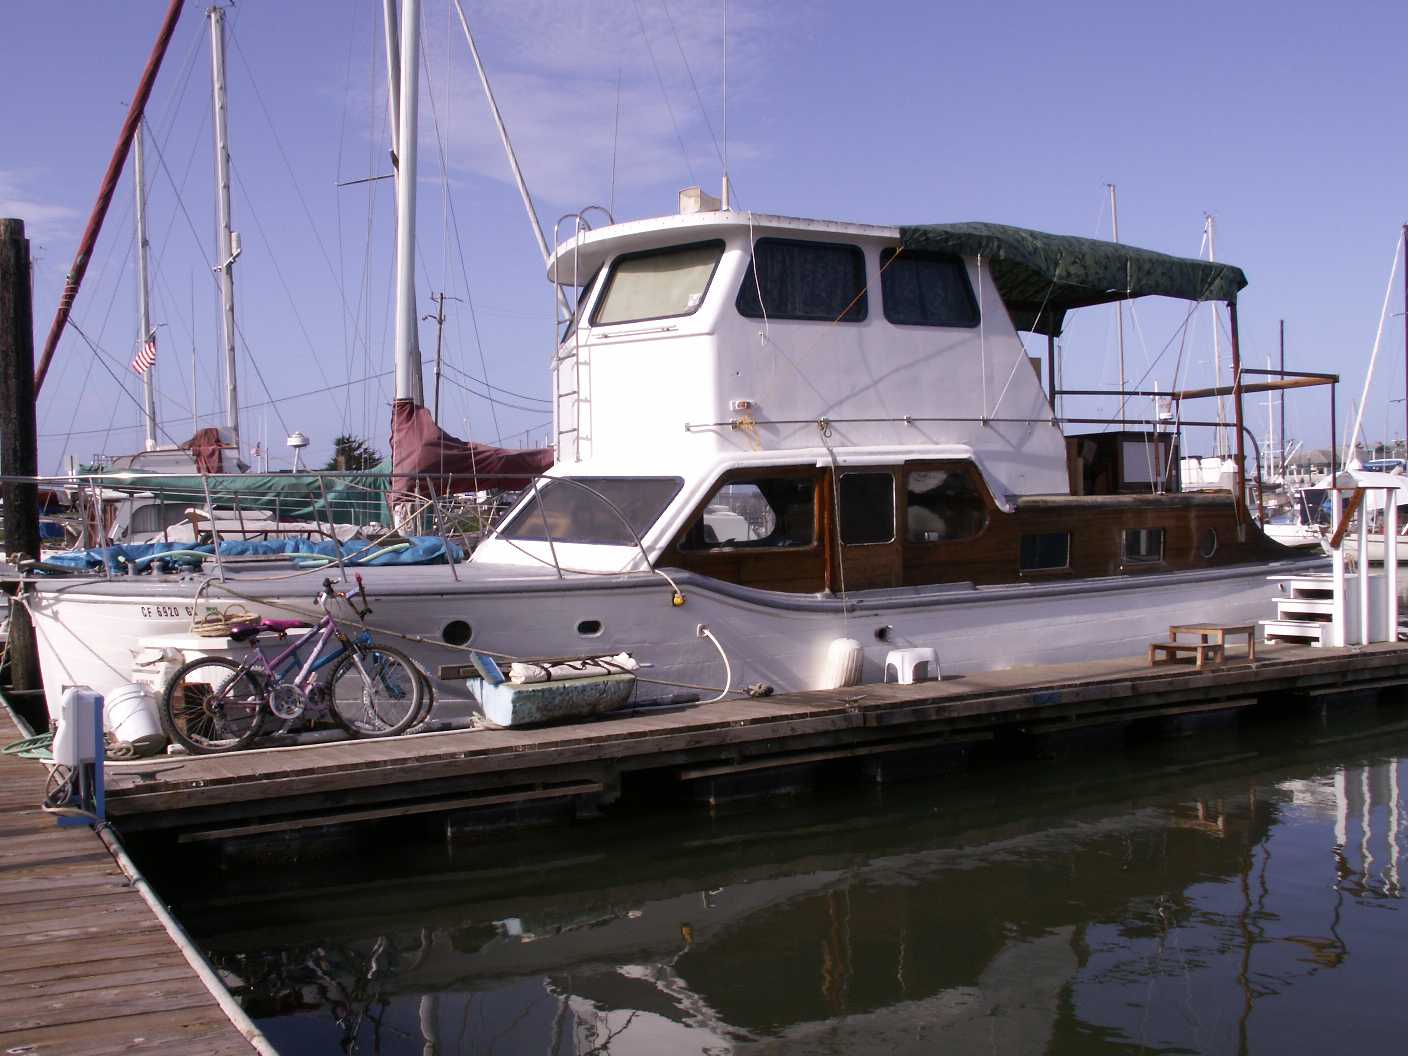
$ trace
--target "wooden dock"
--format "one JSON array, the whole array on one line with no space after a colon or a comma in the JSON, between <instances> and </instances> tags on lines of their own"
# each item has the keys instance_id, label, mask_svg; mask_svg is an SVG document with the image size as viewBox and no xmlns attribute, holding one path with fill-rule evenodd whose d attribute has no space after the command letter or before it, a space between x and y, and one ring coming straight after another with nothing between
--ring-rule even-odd
<instances>
[{"instance_id":1,"label":"wooden dock","mask_svg":"<svg viewBox=\"0 0 1408 1056\"><path fill-rule=\"evenodd\" d=\"M692 784L709 798L708 783L785 774L789 768L857 759L873 769L904 757L912 770L916 754L987 741L1015 741L1084 728L1120 725L1408 685L1408 645L1386 644L1338 649L1284 645L1259 649L1255 660L1231 658L1198 670L1185 666L1150 667L1144 657L1013 669L905 686L879 685L700 704L669 710L618 713L597 721L525 730L476 729L396 738L245 751L222 756L170 756L109 766L108 813L122 831L173 829L186 841L285 831L380 818L559 802L598 805L616 800L624 787Z\"/></svg>"},{"instance_id":2,"label":"wooden dock","mask_svg":"<svg viewBox=\"0 0 1408 1056\"><path fill-rule=\"evenodd\" d=\"M31 1056L153 1052L219 1056L254 1053L255 1047L233 1024L99 834L90 827L58 828L54 817L40 810L47 769L35 762L6 754L0 757L0 944L0 1052ZM21 736L6 710L0 705L0 743L10 743Z\"/></svg>"}]
</instances>

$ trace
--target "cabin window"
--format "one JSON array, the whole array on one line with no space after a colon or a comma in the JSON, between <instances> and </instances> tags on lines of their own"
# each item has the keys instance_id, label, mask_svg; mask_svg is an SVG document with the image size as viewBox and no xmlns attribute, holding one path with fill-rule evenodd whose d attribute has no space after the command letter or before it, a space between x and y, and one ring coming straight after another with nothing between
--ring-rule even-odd
<instances>
[{"instance_id":1,"label":"cabin window","mask_svg":"<svg viewBox=\"0 0 1408 1056\"><path fill-rule=\"evenodd\" d=\"M1142 563L1163 561L1165 532L1164 528L1135 528L1124 531L1124 560L1130 563Z\"/></svg>"},{"instance_id":2,"label":"cabin window","mask_svg":"<svg viewBox=\"0 0 1408 1056\"><path fill-rule=\"evenodd\" d=\"M952 255L903 252L887 248L881 254L881 284L884 316L889 322L902 325L973 328L979 324L979 310L963 259Z\"/></svg>"},{"instance_id":3,"label":"cabin window","mask_svg":"<svg viewBox=\"0 0 1408 1056\"><path fill-rule=\"evenodd\" d=\"M841 541L846 545L865 545L891 542L895 535L895 493L893 475L887 472L853 472L842 474L839 484L839 517Z\"/></svg>"},{"instance_id":4,"label":"cabin window","mask_svg":"<svg viewBox=\"0 0 1408 1056\"><path fill-rule=\"evenodd\" d=\"M723 244L720 240L623 255L614 263L592 318L593 325L606 325L645 321L693 314L701 305L722 254Z\"/></svg>"},{"instance_id":5,"label":"cabin window","mask_svg":"<svg viewBox=\"0 0 1408 1056\"><path fill-rule=\"evenodd\" d=\"M966 539L975 536L986 527L988 515L987 508L982 496L968 473L957 469L910 469L905 476L907 501L906 522L906 539L911 542L931 542Z\"/></svg>"},{"instance_id":6,"label":"cabin window","mask_svg":"<svg viewBox=\"0 0 1408 1056\"><path fill-rule=\"evenodd\" d=\"M721 486L711 498L704 511L689 528L680 546L686 550L807 547L816 542L814 484L813 477L783 476L761 476L734 480Z\"/></svg>"},{"instance_id":7,"label":"cabin window","mask_svg":"<svg viewBox=\"0 0 1408 1056\"><path fill-rule=\"evenodd\" d=\"M156 502L137 507L132 513L129 534L142 534L162 532L169 528L188 522L187 510L189 506L185 503L167 502L167 503Z\"/></svg>"},{"instance_id":8,"label":"cabin window","mask_svg":"<svg viewBox=\"0 0 1408 1056\"><path fill-rule=\"evenodd\" d=\"M1070 536L1068 532L1022 534L1020 540L1019 569L1024 572L1062 570L1069 567Z\"/></svg>"},{"instance_id":9,"label":"cabin window","mask_svg":"<svg viewBox=\"0 0 1408 1056\"><path fill-rule=\"evenodd\" d=\"M868 313L864 255L855 245L763 238L756 242L753 256L737 295L736 306L741 315L752 318L856 322L864 320Z\"/></svg>"},{"instance_id":10,"label":"cabin window","mask_svg":"<svg viewBox=\"0 0 1408 1056\"><path fill-rule=\"evenodd\" d=\"M550 479L539 484L536 495L531 495L499 532L501 538L524 541L546 541L550 538L553 543L576 543L632 546L655 522L683 485L682 478L629 478L582 477Z\"/></svg>"}]
</instances>

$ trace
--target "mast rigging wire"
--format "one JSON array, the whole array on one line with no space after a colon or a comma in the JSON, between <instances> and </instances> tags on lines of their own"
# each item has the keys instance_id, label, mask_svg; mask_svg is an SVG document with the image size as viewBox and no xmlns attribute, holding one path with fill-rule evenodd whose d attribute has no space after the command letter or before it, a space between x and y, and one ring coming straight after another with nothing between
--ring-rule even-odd
<instances>
[{"instance_id":1,"label":"mast rigging wire","mask_svg":"<svg viewBox=\"0 0 1408 1056\"><path fill-rule=\"evenodd\" d=\"M638 20L645 45L652 64L673 129L685 163L691 185L698 185L678 123L664 83L662 74L649 37L639 0L632 0Z\"/></svg>"},{"instance_id":2,"label":"mast rigging wire","mask_svg":"<svg viewBox=\"0 0 1408 1056\"><path fill-rule=\"evenodd\" d=\"M454 232L454 239L462 277L466 304L470 314L472 331L485 380L484 384L488 386L489 371L477 317L457 214L453 197L447 193L445 199L449 220ZM429 96L432 121L443 173L448 185L448 162L444 137L441 131L438 110L435 104L433 91L429 91ZM490 399L489 403L491 416L497 442L502 444L503 435L494 400ZM426 62L427 84L429 88L431 72ZM424 58L424 46L422 41L422 54Z\"/></svg>"}]
</instances>

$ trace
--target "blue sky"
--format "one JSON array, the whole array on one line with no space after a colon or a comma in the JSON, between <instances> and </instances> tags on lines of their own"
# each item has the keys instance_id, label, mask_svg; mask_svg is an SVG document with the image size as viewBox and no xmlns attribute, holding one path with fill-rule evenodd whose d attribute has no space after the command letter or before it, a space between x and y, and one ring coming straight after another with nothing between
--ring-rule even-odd
<instances>
[{"instance_id":1,"label":"blue sky","mask_svg":"<svg viewBox=\"0 0 1408 1056\"><path fill-rule=\"evenodd\" d=\"M739 205L761 211L878 223L982 219L1108 238L1107 182L1118 185L1121 239L1172 253L1198 254L1205 212L1216 217L1218 256L1244 267L1251 281L1239 307L1247 363L1263 366L1284 317L1290 368L1340 371L1342 424L1360 392L1399 227L1404 222L1401 52L1408 16L1398 4L1218 3L797 4L729 0L728 147ZM228 12L235 225L245 245L236 276L245 441L267 430L278 466L286 429L308 432L320 461L338 432L366 434L384 451L391 394L392 182L338 188L336 183L388 172L380 3L244 0ZM589 0L581 4L468 0L466 7L544 222L589 203L610 204L622 220L671 212L677 189L696 181L717 191L722 72L719 5L667 0ZM419 294L449 293L443 424L481 440L520 443L547 435L552 296L448 0L423 0L428 97L422 103ZM36 333L41 342L131 92L166 6L159 0L57 3L13 0L7 10L10 82L25 89L0 101L0 213L28 220L36 257ZM224 397L216 372L208 37L203 5L187 5L150 106L149 231L156 268L160 409L164 433L180 441L191 434L192 358L200 424L214 422ZM131 186L124 177L73 316L102 357L71 332L62 342L40 405L41 468L140 447L137 379L125 369L136 339ZM1188 384L1212 382L1211 324L1205 308L1186 324L1184 306L1142 301L1126 325L1128 373L1168 387L1180 349ZM1067 385L1113 386L1119 381L1112 310L1091 308L1070 323L1064 345ZM1403 433L1403 319L1391 317L1365 425L1370 439ZM1289 398L1290 433L1312 447L1328 443L1327 398L1315 392ZM433 349L434 325L422 323L422 346ZM500 402L484 399L486 372Z\"/></svg>"}]
</instances>

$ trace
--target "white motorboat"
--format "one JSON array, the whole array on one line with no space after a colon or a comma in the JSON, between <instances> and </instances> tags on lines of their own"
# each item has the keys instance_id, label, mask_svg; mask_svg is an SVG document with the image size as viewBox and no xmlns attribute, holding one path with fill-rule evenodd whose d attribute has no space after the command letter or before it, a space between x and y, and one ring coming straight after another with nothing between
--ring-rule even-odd
<instances>
[{"instance_id":1,"label":"white motorboat","mask_svg":"<svg viewBox=\"0 0 1408 1056\"><path fill-rule=\"evenodd\" d=\"M1131 654L1178 622L1253 623L1273 610L1266 578L1314 564L1265 537L1234 493L1181 494L1172 433L1127 431L1066 436L1018 335L1018 327L1056 333L1065 310L1109 300L1106 271L1147 276L1130 294L1203 292L1232 301L1245 280L1236 268L1108 244L989 225L875 227L713 209L583 231L555 250L549 277L582 276L577 311L556 355L558 461L465 564L363 569L378 636L394 635L427 671L467 662L469 649L510 657L565 657L630 651L641 663L639 699L700 696L762 684L783 692L836 684L829 656L837 640L858 643L861 681L879 682L892 649L933 648L944 676L1033 663ZM31 599L49 695L80 682L102 690L131 679L133 653L164 638L190 649L189 622L207 607L236 603L273 617L306 610L322 574L228 564L199 574L60 578L39 582ZM438 681L438 697L471 704L463 680ZM1085 285L1057 279L1076 254L1090 277Z\"/></svg>"}]
</instances>

